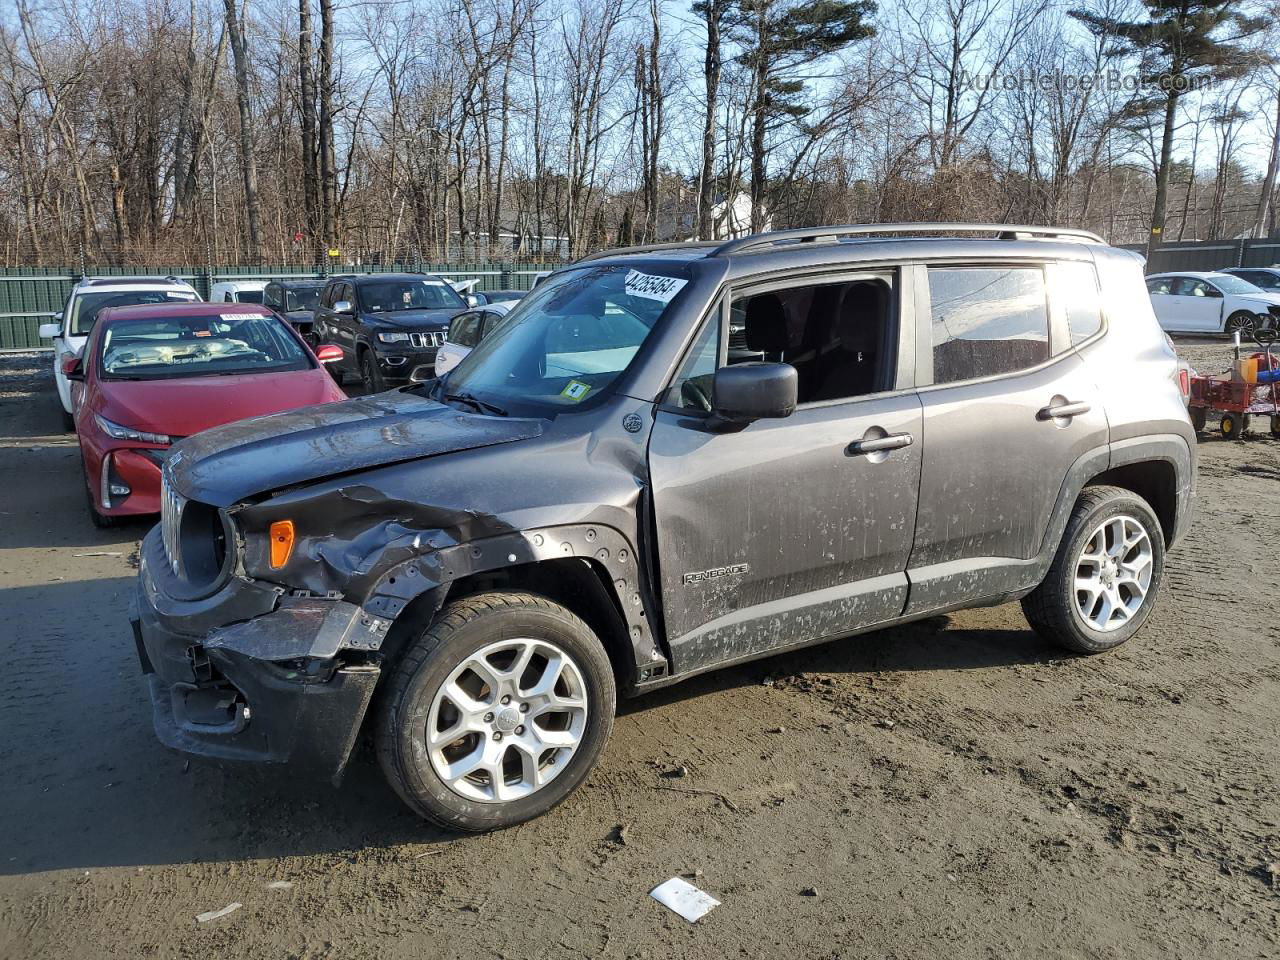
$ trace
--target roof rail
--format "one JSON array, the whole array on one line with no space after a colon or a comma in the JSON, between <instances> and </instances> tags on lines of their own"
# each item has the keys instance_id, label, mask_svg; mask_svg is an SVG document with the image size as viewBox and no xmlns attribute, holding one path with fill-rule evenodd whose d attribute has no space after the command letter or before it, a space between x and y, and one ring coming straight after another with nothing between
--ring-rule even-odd
<instances>
[{"instance_id":1,"label":"roof rail","mask_svg":"<svg viewBox=\"0 0 1280 960\"><path fill-rule=\"evenodd\" d=\"M996 233L1000 239L1016 239L1020 236L1062 238L1100 243L1106 242L1099 236L1083 229L1003 224L961 223L932 222L918 223L856 224L794 229L761 233L724 242L716 247L708 256L718 257L762 247L836 239L847 236L875 236L885 234L927 233Z\"/></svg>"},{"instance_id":2,"label":"roof rail","mask_svg":"<svg viewBox=\"0 0 1280 960\"><path fill-rule=\"evenodd\" d=\"M654 243L610 249L599 251L580 258L574 263L583 263L607 257L710 247L718 248L722 241L712 240L708 241L691 241Z\"/></svg>"}]
</instances>

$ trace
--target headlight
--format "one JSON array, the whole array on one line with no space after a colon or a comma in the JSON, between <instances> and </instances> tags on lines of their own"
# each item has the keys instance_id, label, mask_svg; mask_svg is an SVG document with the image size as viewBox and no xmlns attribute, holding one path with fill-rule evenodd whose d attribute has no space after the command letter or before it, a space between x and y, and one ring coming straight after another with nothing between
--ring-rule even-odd
<instances>
[{"instance_id":1,"label":"headlight","mask_svg":"<svg viewBox=\"0 0 1280 960\"><path fill-rule=\"evenodd\" d=\"M384 343L408 342L410 339L410 334L406 332L382 332L377 335L379 340Z\"/></svg>"},{"instance_id":2,"label":"headlight","mask_svg":"<svg viewBox=\"0 0 1280 960\"><path fill-rule=\"evenodd\" d=\"M114 423L95 413L95 419L100 428L108 435L113 438L123 440L133 440L150 443L167 445L171 442L170 437L166 435L137 430Z\"/></svg>"}]
</instances>

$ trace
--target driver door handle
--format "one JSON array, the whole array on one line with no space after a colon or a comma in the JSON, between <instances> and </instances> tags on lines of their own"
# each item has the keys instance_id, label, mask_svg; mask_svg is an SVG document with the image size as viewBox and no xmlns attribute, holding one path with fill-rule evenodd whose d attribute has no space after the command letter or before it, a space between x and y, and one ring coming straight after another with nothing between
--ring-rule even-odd
<instances>
[{"instance_id":1,"label":"driver door handle","mask_svg":"<svg viewBox=\"0 0 1280 960\"><path fill-rule=\"evenodd\" d=\"M908 433L898 433L879 438L853 441L847 448L848 455L863 455L872 453L897 449L913 445L914 437Z\"/></svg>"},{"instance_id":2,"label":"driver door handle","mask_svg":"<svg viewBox=\"0 0 1280 960\"><path fill-rule=\"evenodd\" d=\"M1091 409L1091 404L1081 401L1079 402L1069 402L1047 406L1039 410L1037 414L1037 419L1043 421L1078 416L1088 413Z\"/></svg>"}]
</instances>

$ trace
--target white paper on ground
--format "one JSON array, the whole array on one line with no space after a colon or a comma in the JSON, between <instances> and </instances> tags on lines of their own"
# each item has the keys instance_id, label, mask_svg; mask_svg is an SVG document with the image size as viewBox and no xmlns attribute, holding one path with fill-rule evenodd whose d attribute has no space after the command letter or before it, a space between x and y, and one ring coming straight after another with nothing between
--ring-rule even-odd
<instances>
[{"instance_id":1,"label":"white paper on ground","mask_svg":"<svg viewBox=\"0 0 1280 960\"><path fill-rule=\"evenodd\" d=\"M232 913L241 908L242 904L238 902L234 902L219 910L198 914L195 919L202 924L214 920L219 919Z\"/></svg>"},{"instance_id":2,"label":"white paper on ground","mask_svg":"<svg viewBox=\"0 0 1280 960\"><path fill-rule=\"evenodd\" d=\"M702 890L677 877L664 882L650 891L650 896L688 921L694 923L721 903Z\"/></svg>"}]
</instances>

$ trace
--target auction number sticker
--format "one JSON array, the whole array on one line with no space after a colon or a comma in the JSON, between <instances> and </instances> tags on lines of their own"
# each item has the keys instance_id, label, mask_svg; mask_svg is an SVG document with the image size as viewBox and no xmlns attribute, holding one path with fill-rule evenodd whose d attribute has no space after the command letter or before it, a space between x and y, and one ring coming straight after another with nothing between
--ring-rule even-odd
<instances>
[{"instance_id":1,"label":"auction number sticker","mask_svg":"<svg viewBox=\"0 0 1280 960\"><path fill-rule=\"evenodd\" d=\"M236 313L234 314L221 314L219 315L222 320L228 322L234 322L238 320L253 319L269 319L269 315L262 313Z\"/></svg>"},{"instance_id":2,"label":"auction number sticker","mask_svg":"<svg viewBox=\"0 0 1280 960\"><path fill-rule=\"evenodd\" d=\"M582 400L591 389L591 385L575 380L571 380L564 388L560 395L576 402Z\"/></svg>"},{"instance_id":3,"label":"auction number sticker","mask_svg":"<svg viewBox=\"0 0 1280 960\"><path fill-rule=\"evenodd\" d=\"M668 304L686 284L687 280L679 278L646 274L631 268L625 279L625 292L630 295L656 300Z\"/></svg>"}]
</instances>

